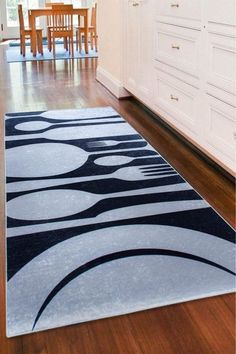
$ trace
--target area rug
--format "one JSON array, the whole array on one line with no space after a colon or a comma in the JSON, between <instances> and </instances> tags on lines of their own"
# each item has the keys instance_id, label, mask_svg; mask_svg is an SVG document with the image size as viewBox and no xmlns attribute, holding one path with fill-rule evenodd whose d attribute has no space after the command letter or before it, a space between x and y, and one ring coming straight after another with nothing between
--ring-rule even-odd
<instances>
[{"instance_id":1,"label":"area rug","mask_svg":"<svg viewBox=\"0 0 236 354\"><path fill-rule=\"evenodd\" d=\"M109 317L205 297L233 292L235 283L234 244L235 232L167 162L111 107L75 110L64 110L6 114L7 244L7 336L14 336L76 323Z\"/></svg>"},{"instance_id":2,"label":"area rug","mask_svg":"<svg viewBox=\"0 0 236 354\"><path fill-rule=\"evenodd\" d=\"M20 45L20 39L15 39L13 40L9 40L8 42L10 47L19 47ZM58 44L63 44L63 39L61 38L56 38L55 41ZM26 39L25 42L26 46L30 46L31 41L29 40L31 39ZM47 38L43 38L43 45L47 45L48 43Z\"/></svg>"},{"instance_id":3,"label":"area rug","mask_svg":"<svg viewBox=\"0 0 236 354\"><path fill-rule=\"evenodd\" d=\"M80 59L87 58L96 58L98 57L98 53L90 48L89 47L89 52L90 53L86 54L83 48L80 54L80 52L75 50L73 56L69 54L69 52L64 49L64 45L62 44L56 44L56 55L54 59L53 54L53 53L48 51L47 47L45 45L44 50L44 54L42 55L38 53L35 58L32 54L30 50L30 47L28 47L27 46L25 58L20 54L20 50L19 47L13 47L9 48L6 52L6 59L8 63L19 62L37 61L56 60Z\"/></svg>"}]
</instances>

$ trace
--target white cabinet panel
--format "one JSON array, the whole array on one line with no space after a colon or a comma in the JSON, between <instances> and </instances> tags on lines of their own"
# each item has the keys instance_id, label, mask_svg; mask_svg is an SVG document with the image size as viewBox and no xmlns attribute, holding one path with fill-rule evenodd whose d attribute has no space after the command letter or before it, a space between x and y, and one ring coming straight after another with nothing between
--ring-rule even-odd
<instances>
[{"instance_id":1,"label":"white cabinet panel","mask_svg":"<svg viewBox=\"0 0 236 354\"><path fill-rule=\"evenodd\" d=\"M153 55L153 49L154 45L153 34L154 36L153 30L153 26L154 18L152 8L153 10L153 0L142 0L140 3L140 20L138 24L140 28L140 34L139 41L140 39L139 70L139 90L140 94L148 100L152 99L152 73L151 66L147 64L152 62ZM142 15L145 13L145 16Z\"/></svg>"},{"instance_id":2,"label":"white cabinet panel","mask_svg":"<svg viewBox=\"0 0 236 354\"><path fill-rule=\"evenodd\" d=\"M126 17L125 26L126 24L125 32L126 36L125 40L126 44L125 52L126 54L125 61L126 73L125 78L126 84L126 88L132 92L132 90L135 90L138 84L138 65L140 49L140 43L139 39L140 35L140 26L139 28L138 23L140 15L139 7L133 5L131 1L126 3Z\"/></svg>"},{"instance_id":3,"label":"white cabinet panel","mask_svg":"<svg viewBox=\"0 0 236 354\"><path fill-rule=\"evenodd\" d=\"M208 61L207 75L208 77L207 82L236 96L236 38L227 37L219 35L208 33L208 41L207 45L208 51L207 55Z\"/></svg>"},{"instance_id":4,"label":"white cabinet panel","mask_svg":"<svg viewBox=\"0 0 236 354\"><path fill-rule=\"evenodd\" d=\"M125 88L134 94L138 96L145 102L149 101L151 99L152 91L151 68L150 64L153 56L153 10L153 0L139 0L135 1L131 0L126 2L125 27L126 25L125 50L125 60L124 64L125 68Z\"/></svg>"},{"instance_id":5,"label":"white cabinet panel","mask_svg":"<svg viewBox=\"0 0 236 354\"><path fill-rule=\"evenodd\" d=\"M216 149L220 153L225 155L235 163L236 151L236 141L235 137L236 131L236 109L230 105L226 104L223 102L215 98L208 95L207 97L208 107L207 111L206 128L206 139L210 145Z\"/></svg>"},{"instance_id":6,"label":"white cabinet panel","mask_svg":"<svg viewBox=\"0 0 236 354\"><path fill-rule=\"evenodd\" d=\"M172 22L176 20L187 21L200 21L201 19L201 1L197 0L160 0L156 2L156 10L157 16L162 16L169 17Z\"/></svg>"},{"instance_id":7,"label":"white cabinet panel","mask_svg":"<svg viewBox=\"0 0 236 354\"><path fill-rule=\"evenodd\" d=\"M206 17L207 27L209 32L223 34L227 36L235 36L236 30L236 0L206 0Z\"/></svg>"},{"instance_id":8,"label":"white cabinet panel","mask_svg":"<svg viewBox=\"0 0 236 354\"><path fill-rule=\"evenodd\" d=\"M159 70L156 70L155 75L155 96L154 100L156 108L158 109L158 107L167 112L176 122L178 126L178 122L190 130L194 133L196 130L197 116L199 100L199 90L171 76L164 73Z\"/></svg>"},{"instance_id":9,"label":"white cabinet panel","mask_svg":"<svg viewBox=\"0 0 236 354\"><path fill-rule=\"evenodd\" d=\"M155 44L155 59L173 66L190 74L197 77L199 76L200 48L200 44L201 32L196 30L188 29L181 27L165 24L159 23L156 25Z\"/></svg>"},{"instance_id":10,"label":"white cabinet panel","mask_svg":"<svg viewBox=\"0 0 236 354\"><path fill-rule=\"evenodd\" d=\"M208 21L213 23L224 24L234 26L236 25L236 4L235 0L206 0L207 12L207 19Z\"/></svg>"}]
</instances>

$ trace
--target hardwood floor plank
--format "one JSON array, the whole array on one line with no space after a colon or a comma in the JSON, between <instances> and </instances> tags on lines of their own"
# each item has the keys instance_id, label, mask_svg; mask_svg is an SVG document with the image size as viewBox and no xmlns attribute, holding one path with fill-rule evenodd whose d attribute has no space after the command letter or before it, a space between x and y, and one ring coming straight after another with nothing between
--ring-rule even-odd
<instances>
[{"instance_id":1,"label":"hardwood floor plank","mask_svg":"<svg viewBox=\"0 0 236 354\"><path fill-rule=\"evenodd\" d=\"M52 61L6 64L5 55L6 46L0 46L0 132L1 136L0 161L0 280L0 354L185 354L233 354L235 350L234 343L234 328L235 298L233 294L221 296L169 306L127 315L85 323L7 339L5 335L5 266L4 175L4 161L3 157L4 149L4 113L9 112L30 111L104 106L111 105L163 155L177 170L231 225L235 225L235 191L234 184L215 170L159 123L133 99L117 101L95 78L97 59L88 59L73 61Z\"/></svg>"}]
</instances>

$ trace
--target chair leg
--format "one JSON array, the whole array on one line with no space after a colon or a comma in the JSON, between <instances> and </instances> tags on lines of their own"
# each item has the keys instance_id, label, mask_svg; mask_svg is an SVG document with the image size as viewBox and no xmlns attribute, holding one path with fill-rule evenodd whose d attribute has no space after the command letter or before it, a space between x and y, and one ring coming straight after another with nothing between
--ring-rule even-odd
<instances>
[{"instance_id":1,"label":"chair leg","mask_svg":"<svg viewBox=\"0 0 236 354\"><path fill-rule=\"evenodd\" d=\"M68 38L68 42L69 54L71 57L72 52L71 39L70 35Z\"/></svg>"},{"instance_id":2,"label":"chair leg","mask_svg":"<svg viewBox=\"0 0 236 354\"><path fill-rule=\"evenodd\" d=\"M50 53L52 49L52 45L51 32L50 28L47 29L47 34L48 48L48 49Z\"/></svg>"},{"instance_id":3,"label":"chair leg","mask_svg":"<svg viewBox=\"0 0 236 354\"><path fill-rule=\"evenodd\" d=\"M63 40L64 44L64 48L67 52L68 49L68 46L67 37L64 37Z\"/></svg>"},{"instance_id":4,"label":"chair leg","mask_svg":"<svg viewBox=\"0 0 236 354\"><path fill-rule=\"evenodd\" d=\"M39 38L39 34L37 30L36 35L36 42L37 52L40 53L40 47Z\"/></svg>"},{"instance_id":5,"label":"chair leg","mask_svg":"<svg viewBox=\"0 0 236 354\"><path fill-rule=\"evenodd\" d=\"M64 46L66 50L67 52L68 50L68 39L66 36L64 39Z\"/></svg>"},{"instance_id":6,"label":"chair leg","mask_svg":"<svg viewBox=\"0 0 236 354\"><path fill-rule=\"evenodd\" d=\"M81 54L82 48L82 42L81 33L79 30L78 34L79 42L79 51Z\"/></svg>"},{"instance_id":7,"label":"chair leg","mask_svg":"<svg viewBox=\"0 0 236 354\"><path fill-rule=\"evenodd\" d=\"M76 30L76 51L78 51L78 30Z\"/></svg>"},{"instance_id":8,"label":"chair leg","mask_svg":"<svg viewBox=\"0 0 236 354\"><path fill-rule=\"evenodd\" d=\"M94 34L93 32L90 32L90 40L91 50L95 49L94 48L93 43L94 45L94 40L93 42L94 36L93 38Z\"/></svg>"},{"instance_id":9,"label":"chair leg","mask_svg":"<svg viewBox=\"0 0 236 354\"><path fill-rule=\"evenodd\" d=\"M22 56L22 43L23 39L21 33L20 35L20 53Z\"/></svg>"},{"instance_id":10,"label":"chair leg","mask_svg":"<svg viewBox=\"0 0 236 354\"><path fill-rule=\"evenodd\" d=\"M32 43L32 37L30 37L30 46L31 54L33 52Z\"/></svg>"},{"instance_id":11,"label":"chair leg","mask_svg":"<svg viewBox=\"0 0 236 354\"><path fill-rule=\"evenodd\" d=\"M67 49L70 56L70 54L71 49L70 45L70 37L64 39L67 41Z\"/></svg>"},{"instance_id":12,"label":"chair leg","mask_svg":"<svg viewBox=\"0 0 236 354\"><path fill-rule=\"evenodd\" d=\"M36 43L37 53L41 52L40 51L39 46L40 46L39 39L39 34L37 30L36 35Z\"/></svg>"},{"instance_id":13,"label":"chair leg","mask_svg":"<svg viewBox=\"0 0 236 354\"><path fill-rule=\"evenodd\" d=\"M39 31L38 34L38 40L37 38L38 42L38 50L41 55L43 55L43 44L42 31Z\"/></svg>"},{"instance_id":14,"label":"chair leg","mask_svg":"<svg viewBox=\"0 0 236 354\"><path fill-rule=\"evenodd\" d=\"M98 49L97 47L99 46L97 46L98 42L98 37L96 31L94 32L95 46L95 50L97 53Z\"/></svg>"},{"instance_id":15,"label":"chair leg","mask_svg":"<svg viewBox=\"0 0 236 354\"><path fill-rule=\"evenodd\" d=\"M73 58L74 55L74 44L73 35L72 33L71 40L71 52Z\"/></svg>"},{"instance_id":16,"label":"chair leg","mask_svg":"<svg viewBox=\"0 0 236 354\"><path fill-rule=\"evenodd\" d=\"M43 54L43 45L42 40L43 42L42 34L41 32L40 36L39 41L40 39L40 52L42 56Z\"/></svg>"},{"instance_id":17,"label":"chair leg","mask_svg":"<svg viewBox=\"0 0 236 354\"><path fill-rule=\"evenodd\" d=\"M53 56L55 59L55 53L56 55L55 50L55 38L53 35Z\"/></svg>"},{"instance_id":18,"label":"chair leg","mask_svg":"<svg viewBox=\"0 0 236 354\"><path fill-rule=\"evenodd\" d=\"M25 58L25 37L26 36L22 35L22 54Z\"/></svg>"}]
</instances>

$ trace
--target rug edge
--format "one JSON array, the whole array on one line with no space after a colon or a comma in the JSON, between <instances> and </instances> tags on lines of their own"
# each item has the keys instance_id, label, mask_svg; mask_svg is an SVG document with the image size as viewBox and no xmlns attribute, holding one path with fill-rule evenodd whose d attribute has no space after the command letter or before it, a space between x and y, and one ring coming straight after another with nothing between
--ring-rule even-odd
<instances>
[{"instance_id":1,"label":"rug edge","mask_svg":"<svg viewBox=\"0 0 236 354\"><path fill-rule=\"evenodd\" d=\"M132 311L133 312L122 312L118 314L112 315L101 316L101 317L83 321L79 322L72 322L68 324L64 324L56 327L47 327L37 330L19 333L17 334L10 335L8 331L7 320L7 316L6 319L6 336L7 338L11 338L38 333L49 330L54 330L60 328L77 325L85 323L88 323L104 319L112 318L120 316L131 315L139 312L152 310L167 306L176 305L183 303L185 303L191 301L196 301L205 299L213 297L226 295L229 294L233 294L236 292L236 288L221 292L214 292L210 294L197 297L187 297L183 299L173 302L164 302L161 304L157 305L153 305L149 307L140 308L140 309Z\"/></svg>"}]
</instances>

